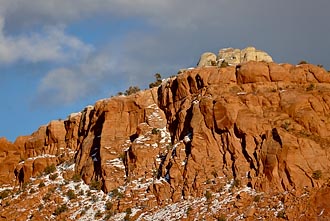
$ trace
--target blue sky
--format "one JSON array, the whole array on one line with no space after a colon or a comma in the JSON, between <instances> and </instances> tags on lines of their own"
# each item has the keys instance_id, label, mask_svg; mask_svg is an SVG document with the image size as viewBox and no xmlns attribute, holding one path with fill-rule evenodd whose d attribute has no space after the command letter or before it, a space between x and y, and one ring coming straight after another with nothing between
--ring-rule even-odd
<instances>
[{"instance_id":1,"label":"blue sky","mask_svg":"<svg viewBox=\"0 0 330 221\"><path fill-rule=\"evenodd\" d=\"M0 137L4 136L13 141L20 135L28 135L53 119L65 119L70 113L82 110L86 105L95 103L96 100L114 95L119 91L123 91L131 85L147 88L148 84L153 81L154 73L159 72L164 77L178 73L178 69L196 65L200 54L207 51L217 53L219 49L227 47L243 48L251 45L268 52L276 62L296 63L303 59L315 64L323 64L326 69L330 69L330 16L329 12L330 4L329 0L280 0L276 1L260 0L207 0L203 1L191 0L134 0L0 0L0 72L2 78L0 82L0 101L2 105L0 112Z\"/></svg>"}]
</instances>

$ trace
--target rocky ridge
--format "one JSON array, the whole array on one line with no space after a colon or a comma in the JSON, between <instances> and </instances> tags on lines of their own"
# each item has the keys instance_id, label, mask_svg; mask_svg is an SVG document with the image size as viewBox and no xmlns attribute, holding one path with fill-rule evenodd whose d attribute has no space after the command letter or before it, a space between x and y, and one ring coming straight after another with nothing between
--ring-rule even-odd
<instances>
[{"instance_id":1,"label":"rocky ridge","mask_svg":"<svg viewBox=\"0 0 330 221\"><path fill-rule=\"evenodd\" d=\"M213 54L215 53L210 52L206 52L202 54L199 61L197 65L198 67L211 66L223 66L224 64L233 65L237 65L244 62L253 61L258 61L273 62L273 60L271 56L264 51L260 50L258 50L255 48L250 46L241 50L239 49L230 48L220 49L218 55Z\"/></svg>"},{"instance_id":2,"label":"rocky ridge","mask_svg":"<svg viewBox=\"0 0 330 221\"><path fill-rule=\"evenodd\" d=\"M319 195L328 196L329 190L330 100L330 74L322 68L310 64L296 65L268 62L250 61L226 67L202 67L181 71L177 76L164 80L160 86L128 96L119 96L98 101L92 106L86 107L82 112L69 115L65 121L52 121L29 136L20 137L12 144L4 139L0 139L1 157L0 180L2 184L0 220L12 219L19 220L60 220L64 218L74 220L106 219L115 220L129 219L136 220L161 220L165 217L171 220L213 220L220 219L237 220L276 219L305 220L318 217L321 221L329 218L330 208L324 200L317 200ZM67 209L62 209L54 205L66 205ZM74 194L74 198L68 196L69 189ZM39 188L41 181L46 185ZM81 207L88 202L89 207Z\"/></svg>"}]
</instances>

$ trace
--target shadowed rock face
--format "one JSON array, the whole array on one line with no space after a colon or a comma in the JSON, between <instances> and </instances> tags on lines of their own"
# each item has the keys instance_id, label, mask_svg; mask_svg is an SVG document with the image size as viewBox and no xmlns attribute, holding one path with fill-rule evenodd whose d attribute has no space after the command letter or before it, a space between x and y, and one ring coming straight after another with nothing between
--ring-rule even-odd
<instances>
[{"instance_id":1,"label":"shadowed rock face","mask_svg":"<svg viewBox=\"0 0 330 221\"><path fill-rule=\"evenodd\" d=\"M228 182L269 194L274 194L286 191L301 195L306 188L318 190L308 200L313 203L313 199L324 191L328 195L327 181L330 176L329 148L330 142L330 74L321 68L308 64L298 66L268 62L249 61L236 66L199 68L186 70L177 76L163 81L161 87L139 92L130 96L120 96L99 101L93 106L86 107L81 113L71 115L64 121L53 121L29 136L18 138L14 145L2 140L15 155L27 159L19 164L17 158L12 167L8 167L11 182L15 181L14 170L19 171L23 168L25 181L43 171L45 167L73 159L75 163L75 173L79 173L87 184L96 181L101 182L102 188L106 193L125 186L125 196L117 202L116 210L121 211L136 206L146 207L161 206L193 197L203 197L206 190L217 192ZM292 218L297 217L301 210L306 209L303 205L307 201L295 202L301 206L286 212ZM5 164L10 156L2 149L3 155L1 163ZM135 182L143 180L145 189L137 189ZM239 53L248 53L260 53L246 48ZM247 208L247 201L238 207ZM243 59L249 59L249 55L244 55ZM5 173L2 169L1 177L5 177ZM311 214L319 212L316 208ZM2 178L1 183L7 183ZM290 198L287 203L293 203ZM143 201L138 198L148 199Z\"/></svg>"}]
</instances>

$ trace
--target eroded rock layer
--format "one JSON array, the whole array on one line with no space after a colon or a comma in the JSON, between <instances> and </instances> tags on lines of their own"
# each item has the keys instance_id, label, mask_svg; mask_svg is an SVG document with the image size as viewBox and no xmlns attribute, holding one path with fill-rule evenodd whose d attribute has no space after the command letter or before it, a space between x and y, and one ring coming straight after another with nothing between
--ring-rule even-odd
<instances>
[{"instance_id":1,"label":"eroded rock layer","mask_svg":"<svg viewBox=\"0 0 330 221\"><path fill-rule=\"evenodd\" d=\"M321 216L328 216L329 212L322 202L314 202L315 197L321 194L327 195L330 166L329 152L330 138L330 74L322 68L307 64L302 65L278 64L271 62L250 61L236 66L220 67L201 67L183 71L177 76L164 80L161 86L128 96L119 96L98 101L95 105L86 107L82 112L69 115L65 121L52 121L29 136L20 137L12 144L4 139L0 139L1 159L0 183L14 185L28 183L30 179L41 175L52 165L61 165L66 162L74 162L74 171L65 175L69 177L78 174L87 185L98 183L100 188L111 197L112 211L123 212L130 208L139 208L140 212L134 215L135 219L142 219L152 214L155 210L194 199L221 197L237 189L238 199L225 201L236 203L225 211L220 208L214 209L209 203L210 213L205 215L200 206L193 209L204 215L200 217L211 220L223 214L233 214L228 217L233 219L240 216L253 220L258 216L265 218L268 213L251 206L252 201L259 206L263 204L254 198L263 192L265 198L277 199L285 193L290 193L294 195L285 198L280 206L285 214L276 213L274 219L284 217L294 219L307 209L304 203L308 202L318 207L300 219L316 216L323 209ZM194 220L193 216L187 213L185 217L189 220ZM311 193L308 197L298 198L305 194L307 190Z\"/></svg>"}]
</instances>

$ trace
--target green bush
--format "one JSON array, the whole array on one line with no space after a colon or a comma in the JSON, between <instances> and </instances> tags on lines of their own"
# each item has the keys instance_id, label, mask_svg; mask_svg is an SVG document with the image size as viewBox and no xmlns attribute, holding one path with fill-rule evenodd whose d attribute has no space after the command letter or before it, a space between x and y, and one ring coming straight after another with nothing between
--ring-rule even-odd
<instances>
[{"instance_id":1,"label":"green bush","mask_svg":"<svg viewBox=\"0 0 330 221\"><path fill-rule=\"evenodd\" d=\"M160 84L161 86L162 80L162 78L160 74L158 73L157 73L154 75L156 79L155 82L153 82L149 84L149 88L158 87Z\"/></svg>"},{"instance_id":2,"label":"green bush","mask_svg":"<svg viewBox=\"0 0 330 221\"><path fill-rule=\"evenodd\" d=\"M45 201L48 201L50 199L51 193L49 192L45 194L42 199Z\"/></svg>"},{"instance_id":3,"label":"green bush","mask_svg":"<svg viewBox=\"0 0 330 221\"><path fill-rule=\"evenodd\" d=\"M41 181L38 186L38 188L41 188L45 186L45 183L42 181Z\"/></svg>"},{"instance_id":4,"label":"green bush","mask_svg":"<svg viewBox=\"0 0 330 221\"><path fill-rule=\"evenodd\" d=\"M205 192L205 196L207 200L207 201L211 199L212 197L212 196L211 192L207 191Z\"/></svg>"},{"instance_id":5,"label":"green bush","mask_svg":"<svg viewBox=\"0 0 330 221\"><path fill-rule=\"evenodd\" d=\"M81 180L81 175L77 173L76 173L72 176L71 180L75 182L80 182Z\"/></svg>"},{"instance_id":6,"label":"green bush","mask_svg":"<svg viewBox=\"0 0 330 221\"><path fill-rule=\"evenodd\" d=\"M68 210L68 206L67 208L66 204L64 204L62 205L57 207L54 212L53 215L57 216L58 215Z\"/></svg>"},{"instance_id":7,"label":"green bush","mask_svg":"<svg viewBox=\"0 0 330 221\"><path fill-rule=\"evenodd\" d=\"M220 66L221 68L228 67L229 66L228 62L224 61L223 61Z\"/></svg>"},{"instance_id":8,"label":"green bush","mask_svg":"<svg viewBox=\"0 0 330 221\"><path fill-rule=\"evenodd\" d=\"M0 192L0 199L4 199L8 197L10 195L11 191L8 189L5 190Z\"/></svg>"},{"instance_id":9,"label":"green bush","mask_svg":"<svg viewBox=\"0 0 330 221\"><path fill-rule=\"evenodd\" d=\"M152 134L154 134L154 135L159 133L159 129L155 128L152 129Z\"/></svg>"},{"instance_id":10,"label":"green bush","mask_svg":"<svg viewBox=\"0 0 330 221\"><path fill-rule=\"evenodd\" d=\"M102 186L102 185L101 181L92 180L89 186L90 186L90 189L95 190L101 190Z\"/></svg>"},{"instance_id":11,"label":"green bush","mask_svg":"<svg viewBox=\"0 0 330 221\"><path fill-rule=\"evenodd\" d=\"M315 170L314 172L313 170L312 178L317 180L321 178L322 176L322 171L320 170Z\"/></svg>"},{"instance_id":12,"label":"green bush","mask_svg":"<svg viewBox=\"0 0 330 221\"><path fill-rule=\"evenodd\" d=\"M119 190L117 189L113 189L115 190L111 190L113 191L111 192L113 197L115 198L119 198L119 199L123 197L123 193L119 192Z\"/></svg>"},{"instance_id":13,"label":"green bush","mask_svg":"<svg viewBox=\"0 0 330 221\"><path fill-rule=\"evenodd\" d=\"M288 131L291 123L288 121L286 121L280 126L287 131Z\"/></svg>"},{"instance_id":14,"label":"green bush","mask_svg":"<svg viewBox=\"0 0 330 221\"><path fill-rule=\"evenodd\" d=\"M68 190L66 194L70 201L71 200L76 198L76 195L74 191L70 189L71 190Z\"/></svg>"},{"instance_id":15,"label":"green bush","mask_svg":"<svg viewBox=\"0 0 330 221\"><path fill-rule=\"evenodd\" d=\"M127 96L138 92L139 90L140 92L140 88L136 86L130 86L125 92L124 94Z\"/></svg>"},{"instance_id":16,"label":"green bush","mask_svg":"<svg viewBox=\"0 0 330 221\"><path fill-rule=\"evenodd\" d=\"M54 181L58 176L58 174L57 173L49 175L49 179Z\"/></svg>"},{"instance_id":17,"label":"green bush","mask_svg":"<svg viewBox=\"0 0 330 221\"><path fill-rule=\"evenodd\" d=\"M306 91L310 91L314 89L315 89L315 85L311 83L306 89Z\"/></svg>"},{"instance_id":18,"label":"green bush","mask_svg":"<svg viewBox=\"0 0 330 221\"><path fill-rule=\"evenodd\" d=\"M44 173L47 175L52 173L56 171L56 168L54 164L52 164L48 166L44 169Z\"/></svg>"},{"instance_id":19,"label":"green bush","mask_svg":"<svg viewBox=\"0 0 330 221\"><path fill-rule=\"evenodd\" d=\"M304 60L302 60L297 64L299 65L304 64L308 64L308 62Z\"/></svg>"},{"instance_id":20,"label":"green bush","mask_svg":"<svg viewBox=\"0 0 330 221\"><path fill-rule=\"evenodd\" d=\"M225 216L224 215L220 215L217 219L217 221L226 221L227 220Z\"/></svg>"},{"instance_id":21,"label":"green bush","mask_svg":"<svg viewBox=\"0 0 330 221\"><path fill-rule=\"evenodd\" d=\"M112 210L113 204L111 201L107 201L105 205L106 206L106 210Z\"/></svg>"},{"instance_id":22,"label":"green bush","mask_svg":"<svg viewBox=\"0 0 330 221\"><path fill-rule=\"evenodd\" d=\"M286 215L285 211L279 211L277 214L277 218L279 218L286 219Z\"/></svg>"},{"instance_id":23,"label":"green bush","mask_svg":"<svg viewBox=\"0 0 330 221\"><path fill-rule=\"evenodd\" d=\"M97 218L101 218L102 216L102 214L100 210L99 210L96 212L94 217Z\"/></svg>"}]
</instances>

